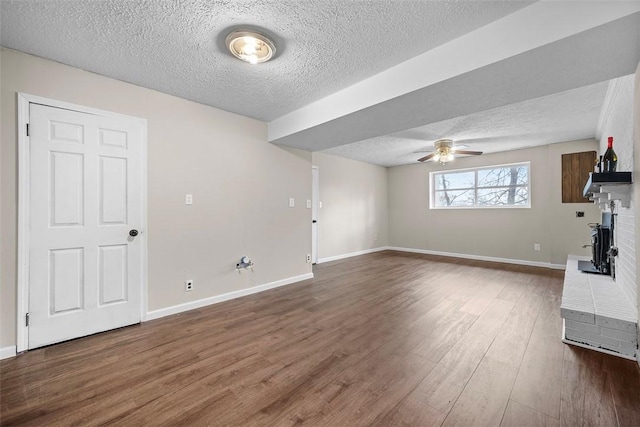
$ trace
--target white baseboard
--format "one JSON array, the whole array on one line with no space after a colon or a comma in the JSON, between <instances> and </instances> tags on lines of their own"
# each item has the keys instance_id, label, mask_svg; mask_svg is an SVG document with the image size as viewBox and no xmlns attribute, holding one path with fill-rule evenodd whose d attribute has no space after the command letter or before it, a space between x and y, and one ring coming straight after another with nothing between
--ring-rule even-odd
<instances>
[{"instance_id":1,"label":"white baseboard","mask_svg":"<svg viewBox=\"0 0 640 427\"><path fill-rule=\"evenodd\" d=\"M387 246L375 248L344 254L335 256L321 258L318 261L318 263L323 263L352 257L367 254L381 251L391 249L391 248Z\"/></svg>"},{"instance_id":2,"label":"white baseboard","mask_svg":"<svg viewBox=\"0 0 640 427\"><path fill-rule=\"evenodd\" d=\"M504 263L540 267L553 269L564 270L566 265L562 264L555 264L542 262L504 258L468 254L454 253L430 250L396 247L387 247L386 249L395 251L442 256L467 259L484 261Z\"/></svg>"},{"instance_id":3,"label":"white baseboard","mask_svg":"<svg viewBox=\"0 0 640 427\"><path fill-rule=\"evenodd\" d=\"M16 346L8 346L10 347L6 347L0 348L0 360L9 358L17 356L16 355Z\"/></svg>"},{"instance_id":4,"label":"white baseboard","mask_svg":"<svg viewBox=\"0 0 640 427\"><path fill-rule=\"evenodd\" d=\"M198 300L160 309L148 312L146 315L146 321L152 320L179 313L199 308L218 303L268 290L313 278L313 273L308 273L303 275L293 277L249 288L231 292L224 294Z\"/></svg>"}]
</instances>

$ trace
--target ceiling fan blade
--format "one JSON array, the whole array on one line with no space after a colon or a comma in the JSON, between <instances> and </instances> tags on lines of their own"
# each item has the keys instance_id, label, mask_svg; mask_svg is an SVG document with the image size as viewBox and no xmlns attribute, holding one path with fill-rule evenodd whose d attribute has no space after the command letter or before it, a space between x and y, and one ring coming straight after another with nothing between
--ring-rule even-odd
<instances>
[{"instance_id":1,"label":"ceiling fan blade","mask_svg":"<svg viewBox=\"0 0 640 427\"><path fill-rule=\"evenodd\" d=\"M461 150L457 150L453 153L457 154L474 155L480 155L484 153L480 151L473 151Z\"/></svg>"},{"instance_id":2,"label":"ceiling fan blade","mask_svg":"<svg viewBox=\"0 0 640 427\"><path fill-rule=\"evenodd\" d=\"M417 150L411 153L417 154L415 153L429 153L433 151L433 149L419 149L421 150Z\"/></svg>"},{"instance_id":3,"label":"ceiling fan blade","mask_svg":"<svg viewBox=\"0 0 640 427\"><path fill-rule=\"evenodd\" d=\"M433 152L435 153L431 153L426 156L423 157L417 160L420 162L423 162L428 160L434 157L437 153Z\"/></svg>"}]
</instances>

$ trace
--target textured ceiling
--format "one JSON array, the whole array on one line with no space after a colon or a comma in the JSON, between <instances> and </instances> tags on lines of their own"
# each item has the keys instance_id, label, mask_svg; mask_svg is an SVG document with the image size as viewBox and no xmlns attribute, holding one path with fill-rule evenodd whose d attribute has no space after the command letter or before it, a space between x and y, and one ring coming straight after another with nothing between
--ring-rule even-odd
<instances>
[{"instance_id":1,"label":"textured ceiling","mask_svg":"<svg viewBox=\"0 0 640 427\"><path fill-rule=\"evenodd\" d=\"M327 0L302 1L244 0L152 0L39 0L21 1L3 0L1 4L0 43L5 46L118 79L265 121L270 121L426 51L525 7L533 2L519 1L406 1L383 0L361 1ZM259 29L273 37L278 47L277 57L268 63L252 67L233 58L225 51L223 40L230 31L240 26Z\"/></svg>"},{"instance_id":2,"label":"textured ceiling","mask_svg":"<svg viewBox=\"0 0 640 427\"><path fill-rule=\"evenodd\" d=\"M413 163L419 156L412 151L430 148L435 138L448 137L481 151L492 152L593 137L609 80L633 73L640 59L640 1L584 1L356 0L0 0L0 45L268 122L268 140L277 144L334 154L385 166ZM279 48L273 61L255 66L238 61L225 50L224 37L237 28L251 28L271 36Z\"/></svg>"},{"instance_id":3,"label":"textured ceiling","mask_svg":"<svg viewBox=\"0 0 640 427\"><path fill-rule=\"evenodd\" d=\"M425 154L413 153L418 150L432 151L434 140L441 138L451 138L458 144L467 145L469 150L480 151L487 153L511 150L566 141L592 138L595 134L602 106L609 86L608 82L596 84L523 102L438 122L412 129L337 147L323 151L327 153L384 166L393 166L414 163Z\"/></svg>"}]
</instances>

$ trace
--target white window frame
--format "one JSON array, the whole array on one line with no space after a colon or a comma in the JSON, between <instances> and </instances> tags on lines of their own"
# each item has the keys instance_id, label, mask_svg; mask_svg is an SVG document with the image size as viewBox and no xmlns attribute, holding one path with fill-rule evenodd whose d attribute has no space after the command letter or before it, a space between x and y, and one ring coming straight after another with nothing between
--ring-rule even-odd
<instances>
[{"instance_id":1,"label":"white window frame","mask_svg":"<svg viewBox=\"0 0 640 427\"><path fill-rule=\"evenodd\" d=\"M430 209L443 209L447 210L454 209L526 209L531 208L532 189L531 188L531 162L521 162L484 166L469 168L456 169L433 171L429 173L429 191ZM475 182L477 186L477 173L482 170L502 168L509 168L513 166L526 166L528 169L528 180L527 185L528 193L527 204L523 205L484 205L462 206L436 206L436 187L435 176L443 174L451 173L468 172L473 171L476 176ZM501 188L499 187L476 187L472 188L476 193L475 199L477 203L477 190L487 188Z\"/></svg>"}]
</instances>

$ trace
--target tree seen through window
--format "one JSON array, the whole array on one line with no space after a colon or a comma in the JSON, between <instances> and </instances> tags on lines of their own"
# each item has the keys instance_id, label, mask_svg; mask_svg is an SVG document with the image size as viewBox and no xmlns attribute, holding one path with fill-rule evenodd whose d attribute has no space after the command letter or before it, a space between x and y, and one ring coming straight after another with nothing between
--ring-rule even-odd
<instances>
[{"instance_id":1,"label":"tree seen through window","mask_svg":"<svg viewBox=\"0 0 640 427\"><path fill-rule=\"evenodd\" d=\"M432 173L432 189L434 193L433 202L434 207L475 207L516 206L529 206L529 163L469 170Z\"/></svg>"}]
</instances>

